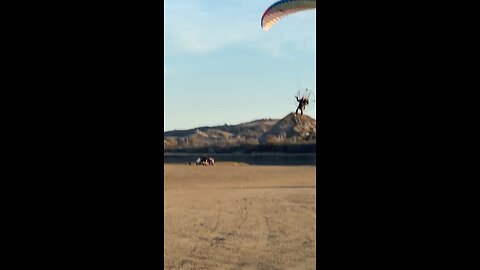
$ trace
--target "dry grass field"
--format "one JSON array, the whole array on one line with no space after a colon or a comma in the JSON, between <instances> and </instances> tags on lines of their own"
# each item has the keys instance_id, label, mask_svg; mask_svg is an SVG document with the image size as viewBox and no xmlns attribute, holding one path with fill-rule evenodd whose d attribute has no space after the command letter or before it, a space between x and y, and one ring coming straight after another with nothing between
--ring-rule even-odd
<instances>
[{"instance_id":1,"label":"dry grass field","mask_svg":"<svg viewBox=\"0 0 480 270\"><path fill-rule=\"evenodd\" d=\"M316 193L315 166L256 166L234 163L216 163L215 166L192 166L180 164L164 164L165 172L164 191L165 195L164 218L164 269L316 269L315 261L316 243Z\"/></svg>"}]
</instances>

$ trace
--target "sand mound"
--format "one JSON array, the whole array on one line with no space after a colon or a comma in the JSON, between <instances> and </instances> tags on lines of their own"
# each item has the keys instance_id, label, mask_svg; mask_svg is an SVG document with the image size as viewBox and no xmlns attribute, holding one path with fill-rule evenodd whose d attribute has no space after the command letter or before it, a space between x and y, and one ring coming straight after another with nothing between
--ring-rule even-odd
<instances>
[{"instance_id":1,"label":"sand mound","mask_svg":"<svg viewBox=\"0 0 480 270\"><path fill-rule=\"evenodd\" d=\"M282 143L289 142L293 143L304 142L316 142L316 120L306 115L301 116L300 114L296 115L292 113L280 120L266 133L262 135L259 139L260 143Z\"/></svg>"}]
</instances>

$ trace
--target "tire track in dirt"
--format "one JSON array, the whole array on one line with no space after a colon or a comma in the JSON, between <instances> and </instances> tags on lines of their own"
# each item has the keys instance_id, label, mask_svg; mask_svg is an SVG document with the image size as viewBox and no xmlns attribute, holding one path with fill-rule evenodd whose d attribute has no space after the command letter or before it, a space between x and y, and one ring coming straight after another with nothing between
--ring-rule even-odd
<instances>
[{"instance_id":1,"label":"tire track in dirt","mask_svg":"<svg viewBox=\"0 0 480 270\"><path fill-rule=\"evenodd\" d=\"M264 215L263 217L265 221L265 223L267 226L267 231L266 238L267 242L266 243L266 247L268 247L272 238L271 229L270 223L268 217Z\"/></svg>"},{"instance_id":2,"label":"tire track in dirt","mask_svg":"<svg viewBox=\"0 0 480 270\"><path fill-rule=\"evenodd\" d=\"M217 230L218 225L219 221L222 208L221 202L219 201L217 201L218 207L216 212L214 226L210 232L213 233Z\"/></svg>"},{"instance_id":3,"label":"tire track in dirt","mask_svg":"<svg viewBox=\"0 0 480 270\"><path fill-rule=\"evenodd\" d=\"M237 228L238 229L242 229L240 228L244 225L248 218L247 197L242 199L243 204L240 209L240 214L242 215L242 219L240 223ZM243 212L244 212L243 216L242 213ZM242 210L243 208L243 211Z\"/></svg>"},{"instance_id":4,"label":"tire track in dirt","mask_svg":"<svg viewBox=\"0 0 480 270\"><path fill-rule=\"evenodd\" d=\"M271 232L270 223L268 217L263 213L267 210L265 209L258 209L258 220L260 224L260 232L257 247L257 253L260 254L259 250L260 251L264 251L268 248L271 236ZM266 195L264 200L268 200Z\"/></svg>"},{"instance_id":5,"label":"tire track in dirt","mask_svg":"<svg viewBox=\"0 0 480 270\"><path fill-rule=\"evenodd\" d=\"M217 201L217 207L214 218L210 217L201 217L202 212L198 213L199 212L191 213L196 215L197 220L213 220L213 225L209 230L207 227L205 232L210 232L210 236L199 234L196 235L196 241L192 241L194 244L186 254L188 254L180 263L180 269L208 269L215 266L215 264L210 257L209 253L204 253L206 246L213 247L223 244L224 239L223 237L215 236L219 226L221 215L222 217L223 206L221 201ZM203 227L205 223L201 222L199 224Z\"/></svg>"}]
</instances>

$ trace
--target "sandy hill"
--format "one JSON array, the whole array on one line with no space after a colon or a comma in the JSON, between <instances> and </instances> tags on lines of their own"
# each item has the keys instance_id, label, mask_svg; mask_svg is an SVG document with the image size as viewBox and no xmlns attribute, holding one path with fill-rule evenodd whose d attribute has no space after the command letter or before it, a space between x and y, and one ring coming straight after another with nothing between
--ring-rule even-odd
<instances>
[{"instance_id":1,"label":"sandy hill","mask_svg":"<svg viewBox=\"0 0 480 270\"><path fill-rule=\"evenodd\" d=\"M316 120L306 115L301 117L291 113L281 120L275 119L262 119L236 125L229 125L206 127L202 127L186 130L177 130L164 132L164 144L166 148L189 147L222 146L249 145L279 143L315 143L316 135Z\"/></svg>"},{"instance_id":2,"label":"sandy hill","mask_svg":"<svg viewBox=\"0 0 480 270\"><path fill-rule=\"evenodd\" d=\"M277 122L269 131L260 136L259 141L261 143L314 143L316 140L316 120L312 118L307 115L302 116L292 113Z\"/></svg>"}]
</instances>

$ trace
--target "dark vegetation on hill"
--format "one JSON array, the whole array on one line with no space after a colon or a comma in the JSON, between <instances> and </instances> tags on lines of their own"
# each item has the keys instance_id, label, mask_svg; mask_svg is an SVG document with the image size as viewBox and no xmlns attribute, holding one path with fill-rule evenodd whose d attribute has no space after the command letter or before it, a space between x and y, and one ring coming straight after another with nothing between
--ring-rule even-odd
<instances>
[{"instance_id":1,"label":"dark vegetation on hill","mask_svg":"<svg viewBox=\"0 0 480 270\"><path fill-rule=\"evenodd\" d=\"M187 148L187 147L172 149L166 149L165 152L170 153L208 153L223 154L238 153L244 154L267 153L316 153L316 144L266 144L264 145L249 145L227 146L220 147L218 146L196 147Z\"/></svg>"}]
</instances>

